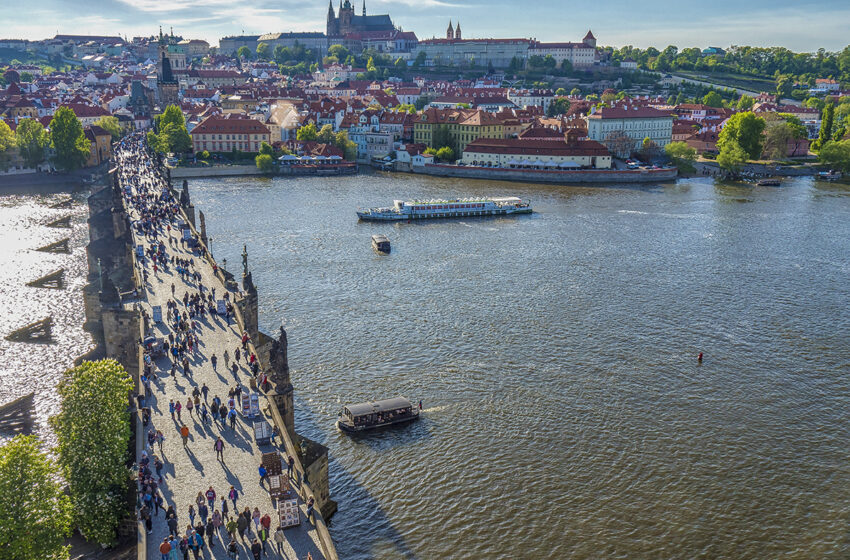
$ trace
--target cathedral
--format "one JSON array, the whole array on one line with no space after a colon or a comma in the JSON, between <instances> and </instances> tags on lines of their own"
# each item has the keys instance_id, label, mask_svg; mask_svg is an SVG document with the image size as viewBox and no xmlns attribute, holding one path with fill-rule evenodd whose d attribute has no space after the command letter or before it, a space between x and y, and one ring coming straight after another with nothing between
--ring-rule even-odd
<instances>
[{"instance_id":1,"label":"cathedral","mask_svg":"<svg viewBox=\"0 0 850 560\"><path fill-rule=\"evenodd\" d=\"M330 0L327 19L327 29L326 33L328 37L345 37L349 35L368 33L391 33L397 31L389 15L366 15L366 7L365 0L363 0L362 15L355 15L355 10L350 0L340 0L338 14L334 13L333 0Z\"/></svg>"}]
</instances>

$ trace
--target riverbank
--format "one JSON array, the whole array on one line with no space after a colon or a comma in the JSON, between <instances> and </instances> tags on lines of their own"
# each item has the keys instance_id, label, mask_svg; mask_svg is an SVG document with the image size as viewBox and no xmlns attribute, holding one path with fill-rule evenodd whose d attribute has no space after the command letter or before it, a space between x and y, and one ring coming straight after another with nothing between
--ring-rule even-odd
<instances>
[{"instance_id":1,"label":"riverbank","mask_svg":"<svg viewBox=\"0 0 850 560\"><path fill-rule=\"evenodd\" d=\"M557 184L600 183L618 184L660 182L674 180L678 173L676 168L626 170L604 169L574 170L549 170L496 168L452 165L446 164L427 164L423 166L410 167L413 173L431 176L531 183L553 183Z\"/></svg>"},{"instance_id":2,"label":"riverbank","mask_svg":"<svg viewBox=\"0 0 850 560\"><path fill-rule=\"evenodd\" d=\"M221 177L256 176L331 176L356 174L358 170L357 165L353 163L329 165L306 165L302 166L288 165L277 166L273 173L266 173L257 168L256 165L214 165L206 167L179 167L171 168L171 177L175 179Z\"/></svg>"}]
</instances>

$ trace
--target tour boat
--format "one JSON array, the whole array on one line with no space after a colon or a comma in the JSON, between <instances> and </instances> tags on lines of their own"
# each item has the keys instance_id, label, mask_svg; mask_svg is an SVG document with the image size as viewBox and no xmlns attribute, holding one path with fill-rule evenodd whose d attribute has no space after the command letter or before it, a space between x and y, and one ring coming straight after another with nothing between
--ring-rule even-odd
<instances>
[{"instance_id":1,"label":"tour boat","mask_svg":"<svg viewBox=\"0 0 850 560\"><path fill-rule=\"evenodd\" d=\"M382 208L361 209L356 212L360 220L377 221L416 220L421 219L490 216L531 213L532 209L530 203L522 201L519 197L504 197L502 198L479 198L443 200L412 201L406 202L396 199L392 207Z\"/></svg>"},{"instance_id":2,"label":"tour boat","mask_svg":"<svg viewBox=\"0 0 850 560\"><path fill-rule=\"evenodd\" d=\"M369 430L413 421L419 418L419 409L403 396L379 401L362 403L345 406L339 413L339 418L336 424L340 430L350 433L358 433Z\"/></svg>"},{"instance_id":3,"label":"tour boat","mask_svg":"<svg viewBox=\"0 0 850 560\"><path fill-rule=\"evenodd\" d=\"M781 186L781 180L777 178L767 178L765 179L761 179L757 181L757 186Z\"/></svg>"},{"instance_id":4,"label":"tour boat","mask_svg":"<svg viewBox=\"0 0 850 560\"><path fill-rule=\"evenodd\" d=\"M375 251L382 254L387 254L391 252L391 247L389 239L384 235L380 234L376 234L371 237L372 246Z\"/></svg>"}]
</instances>

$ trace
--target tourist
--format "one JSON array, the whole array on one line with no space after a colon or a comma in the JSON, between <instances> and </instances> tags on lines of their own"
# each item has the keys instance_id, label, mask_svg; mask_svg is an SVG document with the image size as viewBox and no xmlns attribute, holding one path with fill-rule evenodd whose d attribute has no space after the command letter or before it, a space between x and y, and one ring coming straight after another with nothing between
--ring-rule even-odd
<instances>
[{"instance_id":1,"label":"tourist","mask_svg":"<svg viewBox=\"0 0 850 560\"><path fill-rule=\"evenodd\" d=\"M214 539L215 533L219 525L216 525L215 520L215 516L220 514L216 511L213 516L208 522L205 528L207 535L210 548L213 548L214 544Z\"/></svg>"},{"instance_id":2,"label":"tourist","mask_svg":"<svg viewBox=\"0 0 850 560\"><path fill-rule=\"evenodd\" d=\"M210 508L207 504L201 503L198 509L198 513L200 517L204 524L206 524L209 513Z\"/></svg>"},{"instance_id":3,"label":"tourist","mask_svg":"<svg viewBox=\"0 0 850 560\"><path fill-rule=\"evenodd\" d=\"M155 438L159 448L160 454L164 455L162 447L164 439L164 434L159 430L156 431L156 436Z\"/></svg>"},{"instance_id":4,"label":"tourist","mask_svg":"<svg viewBox=\"0 0 850 560\"><path fill-rule=\"evenodd\" d=\"M171 546L169 542L169 537L164 537L162 542L159 547L161 555L161 560L169 560L171 550Z\"/></svg>"},{"instance_id":5,"label":"tourist","mask_svg":"<svg viewBox=\"0 0 850 560\"><path fill-rule=\"evenodd\" d=\"M186 404L186 408L191 417L193 412L194 406L191 398L190 396L187 400Z\"/></svg>"},{"instance_id":6,"label":"tourist","mask_svg":"<svg viewBox=\"0 0 850 560\"><path fill-rule=\"evenodd\" d=\"M255 533L259 531L261 517L261 513L258 507L255 507L253 512L251 515L254 525L255 529Z\"/></svg>"},{"instance_id":7,"label":"tourist","mask_svg":"<svg viewBox=\"0 0 850 560\"><path fill-rule=\"evenodd\" d=\"M201 392L203 395L203 397L206 404L208 396L209 389L205 383L204 382L201 388Z\"/></svg>"},{"instance_id":8,"label":"tourist","mask_svg":"<svg viewBox=\"0 0 850 560\"><path fill-rule=\"evenodd\" d=\"M174 408L177 414L178 421L182 422L181 414L182 406L179 400L174 404Z\"/></svg>"},{"instance_id":9,"label":"tourist","mask_svg":"<svg viewBox=\"0 0 850 560\"><path fill-rule=\"evenodd\" d=\"M276 543L278 554L282 556L283 554L283 545L285 541L285 533L283 527L279 525L275 531L273 537L274 542Z\"/></svg>"},{"instance_id":10,"label":"tourist","mask_svg":"<svg viewBox=\"0 0 850 560\"><path fill-rule=\"evenodd\" d=\"M306 512L308 520L312 523L314 522L314 500L313 496L310 496L307 502Z\"/></svg>"},{"instance_id":11,"label":"tourist","mask_svg":"<svg viewBox=\"0 0 850 560\"><path fill-rule=\"evenodd\" d=\"M263 554L267 556L268 554L267 547L267 543L269 536L269 532L267 528L261 525L258 533L258 537L260 541L262 548Z\"/></svg>"},{"instance_id":12,"label":"tourist","mask_svg":"<svg viewBox=\"0 0 850 560\"><path fill-rule=\"evenodd\" d=\"M253 542L250 549L253 556L254 560L260 560L260 556L262 551L262 547L259 542L257 538L254 538Z\"/></svg>"},{"instance_id":13,"label":"tourist","mask_svg":"<svg viewBox=\"0 0 850 560\"><path fill-rule=\"evenodd\" d=\"M169 529L172 534L177 534L177 519L173 513L168 517L167 524L167 525Z\"/></svg>"},{"instance_id":14,"label":"tourist","mask_svg":"<svg viewBox=\"0 0 850 560\"><path fill-rule=\"evenodd\" d=\"M288 456L287 461L287 474L290 479L294 478L293 477L294 462L294 458L292 456Z\"/></svg>"},{"instance_id":15,"label":"tourist","mask_svg":"<svg viewBox=\"0 0 850 560\"><path fill-rule=\"evenodd\" d=\"M272 428L272 432L270 438L270 439L272 446L276 445L275 439L279 434L279 430L276 424L274 424Z\"/></svg>"},{"instance_id":16,"label":"tourist","mask_svg":"<svg viewBox=\"0 0 850 560\"><path fill-rule=\"evenodd\" d=\"M260 486L264 488L264 484L267 477L267 471L264 465L260 464L258 469L260 480Z\"/></svg>"},{"instance_id":17,"label":"tourist","mask_svg":"<svg viewBox=\"0 0 850 560\"><path fill-rule=\"evenodd\" d=\"M181 427L180 432L183 442L184 449L186 446L187 448L188 440L190 433L189 429L185 424Z\"/></svg>"},{"instance_id":18,"label":"tourist","mask_svg":"<svg viewBox=\"0 0 850 560\"><path fill-rule=\"evenodd\" d=\"M215 449L217 459L224 463L223 454L224 442L219 435L214 443L214 451Z\"/></svg>"},{"instance_id":19,"label":"tourist","mask_svg":"<svg viewBox=\"0 0 850 560\"><path fill-rule=\"evenodd\" d=\"M237 490L236 490L234 486L231 486L228 495L229 499L232 501L234 510L238 512L237 505L237 500L239 496L239 494Z\"/></svg>"},{"instance_id":20,"label":"tourist","mask_svg":"<svg viewBox=\"0 0 850 560\"><path fill-rule=\"evenodd\" d=\"M229 519L230 518L229 514L229 510L226 498L223 496L221 496L221 509L223 518Z\"/></svg>"},{"instance_id":21,"label":"tourist","mask_svg":"<svg viewBox=\"0 0 850 560\"><path fill-rule=\"evenodd\" d=\"M216 493L211 485L209 487L205 494L210 508L213 509L215 503Z\"/></svg>"},{"instance_id":22,"label":"tourist","mask_svg":"<svg viewBox=\"0 0 850 560\"><path fill-rule=\"evenodd\" d=\"M245 532L249 525L249 520L243 515L239 515L236 521L236 523L240 538L244 543L245 539Z\"/></svg>"},{"instance_id":23,"label":"tourist","mask_svg":"<svg viewBox=\"0 0 850 560\"><path fill-rule=\"evenodd\" d=\"M215 354L213 354L210 359L212 366L214 371L216 371L217 365L217 358Z\"/></svg>"},{"instance_id":24,"label":"tourist","mask_svg":"<svg viewBox=\"0 0 850 560\"><path fill-rule=\"evenodd\" d=\"M232 536L227 548L228 554L229 559L236 559L238 554L238 546L236 541L234 537Z\"/></svg>"},{"instance_id":25,"label":"tourist","mask_svg":"<svg viewBox=\"0 0 850 560\"><path fill-rule=\"evenodd\" d=\"M194 520L196 515L196 512L194 506L190 504L188 508L188 514L190 521L191 524L194 524Z\"/></svg>"},{"instance_id":26,"label":"tourist","mask_svg":"<svg viewBox=\"0 0 850 560\"><path fill-rule=\"evenodd\" d=\"M169 410L173 421L176 408L176 406L173 399L171 399L169 405Z\"/></svg>"}]
</instances>

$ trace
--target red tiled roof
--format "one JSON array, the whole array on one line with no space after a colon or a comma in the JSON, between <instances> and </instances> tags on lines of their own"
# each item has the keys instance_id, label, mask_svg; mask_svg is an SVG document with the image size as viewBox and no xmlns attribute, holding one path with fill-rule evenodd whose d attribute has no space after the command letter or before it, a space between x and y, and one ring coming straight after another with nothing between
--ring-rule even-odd
<instances>
[{"instance_id":1,"label":"red tiled roof","mask_svg":"<svg viewBox=\"0 0 850 560\"><path fill-rule=\"evenodd\" d=\"M543 139L490 139L480 138L466 145L463 152L513 154L521 155L570 156L606 156L611 154L603 144L592 140L588 140L571 143L559 143Z\"/></svg>"},{"instance_id":2,"label":"red tiled roof","mask_svg":"<svg viewBox=\"0 0 850 560\"><path fill-rule=\"evenodd\" d=\"M592 115L588 115L590 119L613 119L636 118L672 118L672 115L668 112L661 111L650 107L635 107L629 108L625 107L604 107Z\"/></svg>"},{"instance_id":3,"label":"red tiled roof","mask_svg":"<svg viewBox=\"0 0 850 560\"><path fill-rule=\"evenodd\" d=\"M269 134L269 129L263 124L255 119L245 118L234 118L232 114L230 119L222 116L215 115L209 117L196 126L191 133L192 135L208 133L237 134Z\"/></svg>"}]
</instances>

